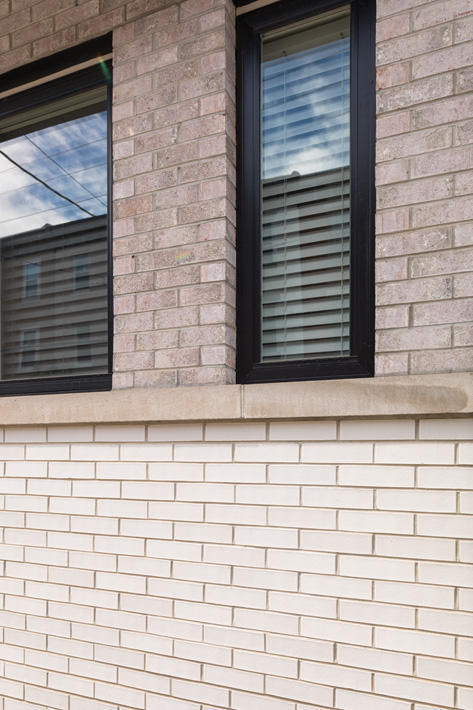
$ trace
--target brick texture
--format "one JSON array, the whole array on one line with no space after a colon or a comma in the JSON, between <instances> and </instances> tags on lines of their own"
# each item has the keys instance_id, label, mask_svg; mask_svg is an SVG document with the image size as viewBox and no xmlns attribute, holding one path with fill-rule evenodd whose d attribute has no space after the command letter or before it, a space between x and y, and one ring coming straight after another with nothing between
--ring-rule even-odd
<instances>
[{"instance_id":1,"label":"brick texture","mask_svg":"<svg viewBox=\"0 0 473 710\"><path fill-rule=\"evenodd\" d=\"M330 709L414 710L467 708L472 689L473 581L472 473L473 419L301 421L298 440L294 422L259 422L13 427L0 430L0 549L2 573L0 580L0 707L4 710L204 710L305 710Z\"/></svg>"},{"instance_id":2,"label":"brick texture","mask_svg":"<svg viewBox=\"0 0 473 710\"><path fill-rule=\"evenodd\" d=\"M377 210L376 252L377 308L376 374L381 375L472 370L473 364L473 347L468 333L473 319L473 306L455 284L458 278L473 279L473 258L467 247L472 244L471 211L473 183L471 179L472 144L471 119L471 81L473 8L468 1L378 0L377 49Z\"/></svg>"}]
</instances>

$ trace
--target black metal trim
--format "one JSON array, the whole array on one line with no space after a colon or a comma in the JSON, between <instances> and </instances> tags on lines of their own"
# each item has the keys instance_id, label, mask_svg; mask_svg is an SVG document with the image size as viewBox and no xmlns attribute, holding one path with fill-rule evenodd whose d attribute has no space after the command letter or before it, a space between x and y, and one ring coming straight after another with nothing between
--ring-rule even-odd
<instances>
[{"instance_id":1,"label":"black metal trim","mask_svg":"<svg viewBox=\"0 0 473 710\"><path fill-rule=\"evenodd\" d=\"M5 396L24 396L36 394L52 394L81 392L106 391L110 390L112 385L112 374L104 374L102 375L95 375L53 378L46 378L9 381L4 381L0 382L0 397Z\"/></svg>"},{"instance_id":2,"label":"black metal trim","mask_svg":"<svg viewBox=\"0 0 473 710\"><path fill-rule=\"evenodd\" d=\"M112 389L113 355L113 263L112 238L112 80L107 81L107 140L108 154L107 158L108 178L107 219L108 231L108 280L107 285L108 307L108 372L100 375L84 375L17 380L0 380L0 396L97 391L104 391ZM104 83L104 74L101 66L97 64L7 97L0 100L0 116L10 115L33 106L45 103L55 98L67 96ZM111 34L69 50L64 51L33 64L8 73L2 77L2 90L5 76L10 80L10 76L15 77L17 85L68 67L96 56L107 53L111 50ZM111 77L112 64L109 60L106 65ZM8 138L15 137L15 131L9 131Z\"/></svg>"},{"instance_id":3,"label":"black metal trim","mask_svg":"<svg viewBox=\"0 0 473 710\"><path fill-rule=\"evenodd\" d=\"M237 209L237 383L248 383L323 379L374 376L374 208L375 204L374 171L375 123L375 59L374 42L376 0L296 0L282 0L262 8L237 17L237 143L238 150ZM351 355L347 357L266 363L260 363L260 155L260 35L264 32L347 4L351 4L351 180L351 312ZM247 4L245 0L236 0L236 5Z\"/></svg>"},{"instance_id":4,"label":"black metal trim","mask_svg":"<svg viewBox=\"0 0 473 710\"><path fill-rule=\"evenodd\" d=\"M112 52L112 32L102 36L30 63L21 66L1 74L1 90L6 91L43 78L86 61Z\"/></svg>"}]
</instances>

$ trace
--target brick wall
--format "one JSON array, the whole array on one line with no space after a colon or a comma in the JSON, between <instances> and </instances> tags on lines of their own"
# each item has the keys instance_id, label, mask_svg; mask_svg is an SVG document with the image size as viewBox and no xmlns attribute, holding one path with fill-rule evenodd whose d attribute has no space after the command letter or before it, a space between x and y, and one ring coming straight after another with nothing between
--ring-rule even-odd
<instances>
[{"instance_id":1,"label":"brick wall","mask_svg":"<svg viewBox=\"0 0 473 710\"><path fill-rule=\"evenodd\" d=\"M0 710L218 710L322 710L414 710L472 708L473 649L469 637L473 629L472 508L473 420L469 419L381 420L74 426L6 428L0 446L0 552L2 558L0 584Z\"/></svg>"},{"instance_id":2,"label":"brick wall","mask_svg":"<svg viewBox=\"0 0 473 710\"><path fill-rule=\"evenodd\" d=\"M114 388L228 383L234 381L235 190L234 11L231 0L92 0L78 4L73 0L0 0L0 72L114 29L114 205L115 333ZM472 244L473 104L471 79L473 11L470 0L378 0L377 245L377 375L471 370L473 366L473 253Z\"/></svg>"},{"instance_id":3,"label":"brick wall","mask_svg":"<svg viewBox=\"0 0 473 710\"><path fill-rule=\"evenodd\" d=\"M377 129L377 351L376 370L379 375L473 370L473 227L473 121L472 69L473 45L473 7L470 0L446 0L423 2L416 0L378 0L377 47L378 116Z\"/></svg>"}]
</instances>

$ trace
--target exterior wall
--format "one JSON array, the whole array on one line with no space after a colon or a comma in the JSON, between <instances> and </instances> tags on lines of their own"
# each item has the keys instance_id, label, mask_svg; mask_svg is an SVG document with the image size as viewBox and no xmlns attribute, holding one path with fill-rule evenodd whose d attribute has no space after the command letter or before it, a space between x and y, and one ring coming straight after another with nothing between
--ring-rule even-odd
<instances>
[{"instance_id":1,"label":"exterior wall","mask_svg":"<svg viewBox=\"0 0 473 710\"><path fill-rule=\"evenodd\" d=\"M231 0L176 0L91 1L76 5L73 0L13 0L0 2L0 72L9 69L114 29L114 120L115 388L229 383L234 381L234 332L235 152L234 9ZM473 260L472 241L472 116L471 72L473 12L470 0L401 0L378 0L377 238L377 375L459 371L472 369Z\"/></svg>"},{"instance_id":2,"label":"exterior wall","mask_svg":"<svg viewBox=\"0 0 473 710\"><path fill-rule=\"evenodd\" d=\"M0 509L2 572L1 582L0 709L5 710L132 710L218 710L314 710L318 708L400 710L472 707L472 648L470 639L473 615L472 524L473 419L329 420L291 422L7 427L1 445Z\"/></svg>"},{"instance_id":3,"label":"exterior wall","mask_svg":"<svg viewBox=\"0 0 473 710\"><path fill-rule=\"evenodd\" d=\"M471 221L473 217L473 121L472 73L473 39L473 4L468 0L444 0L421 3L417 0L378 0L377 47L377 90L378 110L377 133L377 346L376 371L379 375L473 370L473 276L473 231Z\"/></svg>"}]
</instances>

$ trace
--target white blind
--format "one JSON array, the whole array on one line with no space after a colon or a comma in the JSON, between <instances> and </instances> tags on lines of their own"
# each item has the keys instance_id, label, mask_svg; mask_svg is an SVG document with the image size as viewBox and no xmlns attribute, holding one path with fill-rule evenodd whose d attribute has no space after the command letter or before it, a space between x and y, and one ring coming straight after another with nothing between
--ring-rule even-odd
<instances>
[{"instance_id":1,"label":"white blind","mask_svg":"<svg viewBox=\"0 0 473 710\"><path fill-rule=\"evenodd\" d=\"M262 360L299 359L345 355L349 353L350 182L349 155L349 17L330 18L312 27L298 25L294 31L267 37L267 48L263 42L262 93Z\"/></svg>"}]
</instances>

